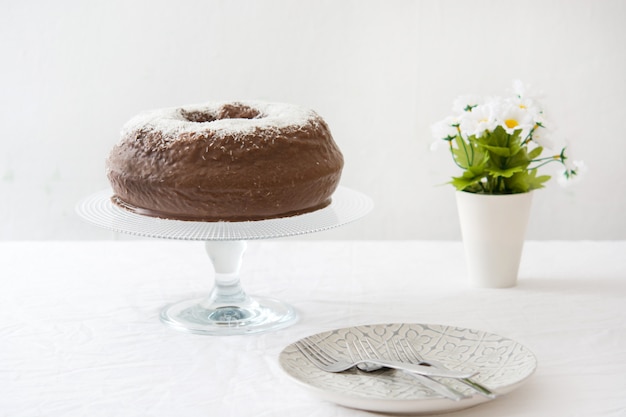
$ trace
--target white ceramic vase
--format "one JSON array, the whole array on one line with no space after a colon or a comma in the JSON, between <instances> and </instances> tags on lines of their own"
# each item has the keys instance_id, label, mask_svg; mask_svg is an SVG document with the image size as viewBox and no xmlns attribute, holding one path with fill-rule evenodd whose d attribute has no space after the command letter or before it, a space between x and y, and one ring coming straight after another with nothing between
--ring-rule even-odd
<instances>
[{"instance_id":1,"label":"white ceramic vase","mask_svg":"<svg viewBox=\"0 0 626 417\"><path fill-rule=\"evenodd\" d=\"M532 199L532 192L518 194L500 195L486 195L457 191L456 198L470 284L475 287L492 288L506 288L515 286L517 282L519 266L521 258Z\"/></svg>"}]
</instances>

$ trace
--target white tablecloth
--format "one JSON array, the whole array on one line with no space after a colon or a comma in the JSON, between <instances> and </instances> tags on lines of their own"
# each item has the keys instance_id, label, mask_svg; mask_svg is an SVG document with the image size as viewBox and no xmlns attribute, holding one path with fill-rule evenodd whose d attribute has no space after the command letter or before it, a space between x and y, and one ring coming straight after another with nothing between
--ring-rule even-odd
<instances>
[{"instance_id":1,"label":"white tablecloth","mask_svg":"<svg viewBox=\"0 0 626 417\"><path fill-rule=\"evenodd\" d=\"M77 242L0 242L0 416L281 416L364 416L372 414L321 401L285 376L276 359L283 347L304 336L321 331L360 324L400 322L446 324L483 330L503 335L524 344L536 354L539 364L536 373L519 389L495 401L454 413L450 416L626 416L626 242L526 242L518 286L510 289L475 289L466 285L462 245L458 242L330 242L280 240L251 242L244 258L241 278L248 293L272 296L291 303L300 313L300 322L284 330L260 335L218 337L185 334L166 327L157 319L162 305L207 294L212 285L212 269L201 242L144 240L140 241Z\"/></svg>"}]
</instances>

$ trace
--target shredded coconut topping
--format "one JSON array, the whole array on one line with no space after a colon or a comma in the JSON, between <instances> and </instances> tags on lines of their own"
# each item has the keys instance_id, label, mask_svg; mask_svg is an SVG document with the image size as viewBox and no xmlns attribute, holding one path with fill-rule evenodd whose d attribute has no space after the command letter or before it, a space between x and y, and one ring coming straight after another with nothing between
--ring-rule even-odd
<instances>
[{"instance_id":1,"label":"shredded coconut topping","mask_svg":"<svg viewBox=\"0 0 626 417\"><path fill-rule=\"evenodd\" d=\"M155 110L143 112L129 120L122 128L122 137L125 137L128 133L139 130L149 130L161 132L165 142L176 140L181 134L211 132L215 135L233 135L249 133L257 129L275 129L289 126L300 127L319 117L314 111L290 104L272 103L257 101L238 101L236 102L216 102ZM245 110L254 112L254 117L249 119L250 115L240 117L224 114L224 109L228 106L235 107L240 106ZM189 115L194 115L193 119Z\"/></svg>"}]
</instances>

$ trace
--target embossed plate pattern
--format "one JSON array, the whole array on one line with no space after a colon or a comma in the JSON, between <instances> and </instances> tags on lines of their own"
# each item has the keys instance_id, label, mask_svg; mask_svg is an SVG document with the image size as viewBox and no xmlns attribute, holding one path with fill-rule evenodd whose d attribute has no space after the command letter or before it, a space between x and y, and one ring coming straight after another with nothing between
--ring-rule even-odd
<instances>
[{"instance_id":1,"label":"embossed plate pattern","mask_svg":"<svg viewBox=\"0 0 626 417\"><path fill-rule=\"evenodd\" d=\"M437 360L449 368L459 370L476 370L480 373L472 378L499 394L509 393L530 377L536 368L537 362L533 353L523 345L499 335L471 329L443 325L398 323L357 326L324 332L316 335L323 347L338 355L348 356L347 343L366 338L384 353L385 340L389 344L402 339L410 341L422 357ZM367 373L355 369L339 373L328 373L320 370L304 357L294 344L290 344L279 355L280 366L290 377L320 398L348 407L378 412L399 413L430 413L447 412L474 406L490 400L477 394L468 387L452 379L438 378L443 382L471 397L455 402L442 397L419 384L416 380L400 372L385 370Z\"/></svg>"}]
</instances>

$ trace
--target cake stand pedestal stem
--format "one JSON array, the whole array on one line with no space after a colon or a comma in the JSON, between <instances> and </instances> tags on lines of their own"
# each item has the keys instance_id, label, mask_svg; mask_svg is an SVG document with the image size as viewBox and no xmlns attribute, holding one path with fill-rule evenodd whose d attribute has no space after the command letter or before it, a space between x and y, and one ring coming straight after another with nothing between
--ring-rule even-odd
<instances>
[{"instance_id":1,"label":"cake stand pedestal stem","mask_svg":"<svg viewBox=\"0 0 626 417\"><path fill-rule=\"evenodd\" d=\"M244 253L248 244L244 241L207 241L205 244L206 251L213 265L215 273L215 280L214 287L209 298L215 303L239 303L247 301L248 298L240 282L239 274Z\"/></svg>"},{"instance_id":2,"label":"cake stand pedestal stem","mask_svg":"<svg viewBox=\"0 0 626 417\"><path fill-rule=\"evenodd\" d=\"M210 295L200 304L208 310L215 310L210 314L213 320L226 322L245 319L248 314L244 309L251 307L253 303L244 290L241 283L239 274L244 253L247 247L246 241L206 241L205 248L215 271L214 285Z\"/></svg>"}]
</instances>

